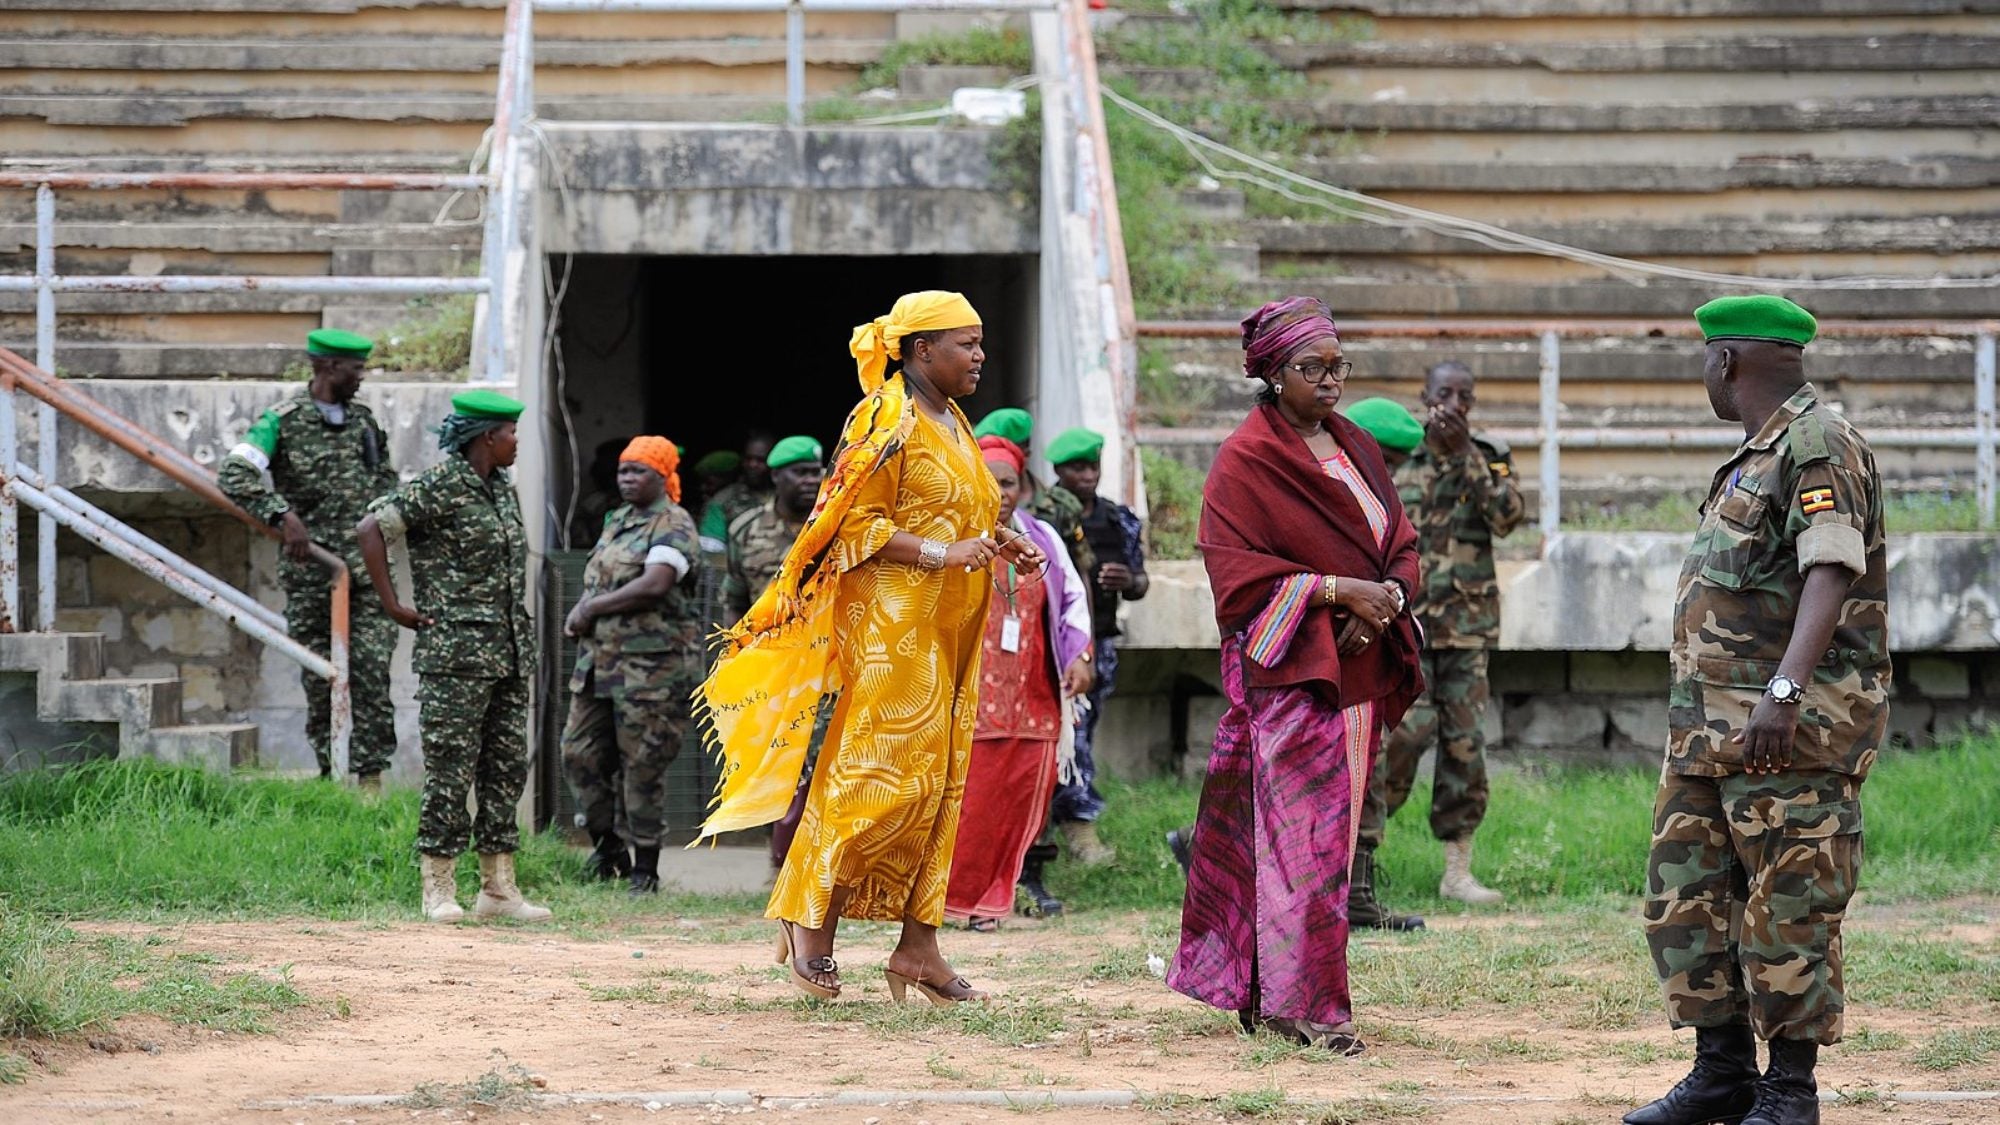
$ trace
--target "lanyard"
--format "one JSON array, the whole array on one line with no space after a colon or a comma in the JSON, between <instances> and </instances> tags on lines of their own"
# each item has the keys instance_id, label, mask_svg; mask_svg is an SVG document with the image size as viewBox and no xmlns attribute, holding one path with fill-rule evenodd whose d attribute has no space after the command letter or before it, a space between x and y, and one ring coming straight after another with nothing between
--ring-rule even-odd
<instances>
[{"instance_id":1,"label":"lanyard","mask_svg":"<svg viewBox=\"0 0 2000 1125\"><path fill-rule=\"evenodd\" d=\"M1009 562L1005 565L1006 583L998 584L1000 591L1006 599L1009 617L1018 617L1016 605L1016 593L1018 589L1017 575L1013 563Z\"/></svg>"}]
</instances>

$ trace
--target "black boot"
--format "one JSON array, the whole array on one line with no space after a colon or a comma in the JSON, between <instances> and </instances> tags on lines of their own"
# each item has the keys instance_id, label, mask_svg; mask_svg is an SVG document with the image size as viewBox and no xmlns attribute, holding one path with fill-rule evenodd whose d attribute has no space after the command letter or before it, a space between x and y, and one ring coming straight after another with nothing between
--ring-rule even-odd
<instances>
[{"instance_id":1,"label":"black boot","mask_svg":"<svg viewBox=\"0 0 2000 1125\"><path fill-rule=\"evenodd\" d=\"M1184 878L1191 874L1193 826L1186 828L1169 831L1166 835L1166 842L1172 855L1183 870Z\"/></svg>"},{"instance_id":2,"label":"black boot","mask_svg":"<svg viewBox=\"0 0 2000 1125\"><path fill-rule=\"evenodd\" d=\"M629 875L629 894L634 897L658 893L660 888L658 865L660 851L658 847L641 847L634 848L634 858Z\"/></svg>"},{"instance_id":3,"label":"black boot","mask_svg":"<svg viewBox=\"0 0 2000 1125\"><path fill-rule=\"evenodd\" d=\"M1740 1125L1756 1099L1757 1070L1755 1041L1747 1022L1697 1030L1696 1060L1689 1074L1662 1098L1624 1116L1624 1125Z\"/></svg>"},{"instance_id":4,"label":"black boot","mask_svg":"<svg viewBox=\"0 0 2000 1125\"><path fill-rule=\"evenodd\" d=\"M1426 924L1420 916L1397 915L1390 912L1376 899L1373 886L1377 880L1373 849L1362 845L1355 853L1349 889L1348 908L1350 923L1353 928L1371 928L1403 932L1424 930Z\"/></svg>"},{"instance_id":5,"label":"black boot","mask_svg":"<svg viewBox=\"0 0 2000 1125\"><path fill-rule=\"evenodd\" d=\"M605 831L591 834L595 848L586 859L586 867L591 876L600 881L612 881L626 876L633 869L629 851L623 839L614 832Z\"/></svg>"},{"instance_id":6,"label":"black boot","mask_svg":"<svg viewBox=\"0 0 2000 1125\"><path fill-rule=\"evenodd\" d=\"M1816 1041L1780 1038L1769 1040L1770 1060L1766 1073L1755 1082L1755 1103L1742 1125L1819 1125L1820 1107L1814 1075L1818 1046Z\"/></svg>"},{"instance_id":7,"label":"black boot","mask_svg":"<svg viewBox=\"0 0 2000 1125\"><path fill-rule=\"evenodd\" d=\"M1030 847L1024 859L1021 876L1018 880L1017 912L1028 917L1060 917L1064 912L1064 903L1048 892L1043 883L1043 872L1046 862L1057 850L1054 845L1038 843Z\"/></svg>"}]
</instances>

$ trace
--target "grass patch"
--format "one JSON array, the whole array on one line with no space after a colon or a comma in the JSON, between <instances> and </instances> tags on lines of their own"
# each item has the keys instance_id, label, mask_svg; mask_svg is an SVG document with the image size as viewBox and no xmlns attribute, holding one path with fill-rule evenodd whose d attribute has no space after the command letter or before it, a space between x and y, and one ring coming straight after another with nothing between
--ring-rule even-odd
<instances>
[{"instance_id":1,"label":"grass patch","mask_svg":"<svg viewBox=\"0 0 2000 1125\"><path fill-rule=\"evenodd\" d=\"M469 373L470 366L476 294L449 294L414 298L406 306L406 315L385 334L371 360L369 366L396 373L430 373L459 376Z\"/></svg>"},{"instance_id":2,"label":"grass patch","mask_svg":"<svg viewBox=\"0 0 2000 1125\"><path fill-rule=\"evenodd\" d=\"M1197 539L1202 500L1203 473L1153 450L1141 448L1140 455L1148 503L1148 517L1146 523L1147 549L1150 557L1161 559L1189 559L1197 557Z\"/></svg>"},{"instance_id":3,"label":"grass patch","mask_svg":"<svg viewBox=\"0 0 2000 1125\"><path fill-rule=\"evenodd\" d=\"M215 971L209 959L165 952L165 939L132 940L116 937L87 937L58 922L12 903L0 903L0 1040L34 1037L56 1039L103 1027L128 1014L152 1014L180 1024L222 1031L268 1033L270 1016L308 1003L282 970L278 976Z\"/></svg>"},{"instance_id":4,"label":"grass patch","mask_svg":"<svg viewBox=\"0 0 2000 1125\"><path fill-rule=\"evenodd\" d=\"M533 1106L536 1087L530 1072L516 1063L501 1070L490 1070L472 1080L456 1084L422 1083L397 1104L410 1109L461 1109L518 1110Z\"/></svg>"},{"instance_id":5,"label":"grass patch","mask_svg":"<svg viewBox=\"0 0 2000 1125\"><path fill-rule=\"evenodd\" d=\"M1944 1032L1932 1039L1917 1051L1915 1059L1918 1065L1928 1070L1942 1071L1982 1062L1993 1053L2000 1052L2000 1027L1984 1027L1970 1030L1953 1030Z\"/></svg>"},{"instance_id":6,"label":"grass patch","mask_svg":"<svg viewBox=\"0 0 2000 1125\"><path fill-rule=\"evenodd\" d=\"M1033 67L1031 44L1027 36L1018 30L978 27L959 34L939 34L897 40L886 49L877 61L864 69L856 84L862 90L897 86L903 69L912 66L975 66L1004 68L1015 74L1027 74Z\"/></svg>"},{"instance_id":7,"label":"grass patch","mask_svg":"<svg viewBox=\"0 0 2000 1125\"><path fill-rule=\"evenodd\" d=\"M17 1055L0 1051L0 1085L15 1085L25 1083L28 1073L28 1065L26 1060Z\"/></svg>"},{"instance_id":8,"label":"grass patch","mask_svg":"<svg viewBox=\"0 0 2000 1125\"><path fill-rule=\"evenodd\" d=\"M1860 1053L1870 1053L1905 1049L1909 1043L1908 1037L1899 1032L1862 1028L1844 1037L1840 1045L1841 1050Z\"/></svg>"}]
</instances>

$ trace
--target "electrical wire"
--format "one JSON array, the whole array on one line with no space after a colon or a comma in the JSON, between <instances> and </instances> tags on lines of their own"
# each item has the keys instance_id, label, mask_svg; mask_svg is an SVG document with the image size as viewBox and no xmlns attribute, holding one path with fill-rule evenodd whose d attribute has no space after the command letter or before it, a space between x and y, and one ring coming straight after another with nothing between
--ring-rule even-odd
<instances>
[{"instance_id":1,"label":"electrical wire","mask_svg":"<svg viewBox=\"0 0 2000 1125\"><path fill-rule=\"evenodd\" d=\"M1710 272L1604 254L1515 232L1495 225L1401 204L1316 180L1204 136L1106 87L1102 96L1143 123L1174 138L1213 178L1264 188L1293 201L1319 207L1363 222L1399 229L1414 229L1481 244L1497 250L1561 258L1600 268L1635 284L1653 277L1765 289L1861 291L1979 289L2000 287L2000 276L1946 277L1924 278L1852 276L1824 278L1790 278ZM1255 173L1224 167L1210 157L1211 152L1255 169Z\"/></svg>"}]
</instances>

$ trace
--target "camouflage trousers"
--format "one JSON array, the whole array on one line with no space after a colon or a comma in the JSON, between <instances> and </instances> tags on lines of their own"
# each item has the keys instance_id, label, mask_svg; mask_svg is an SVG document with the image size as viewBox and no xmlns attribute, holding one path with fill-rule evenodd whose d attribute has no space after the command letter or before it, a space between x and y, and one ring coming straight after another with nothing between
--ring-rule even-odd
<instances>
[{"instance_id":1,"label":"camouflage trousers","mask_svg":"<svg viewBox=\"0 0 2000 1125\"><path fill-rule=\"evenodd\" d=\"M397 746L393 704L390 692L390 668L399 629L384 611L365 575L357 570L350 596L349 670L353 728L350 744L350 771L356 774L375 774L387 769ZM286 630L293 639L324 656L331 652L331 592L323 577L317 582L286 583ZM330 686L326 680L310 672L302 672L301 679L307 703L307 736L323 776L332 771Z\"/></svg>"},{"instance_id":2,"label":"camouflage trousers","mask_svg":"<svg viewBox=\"0 0 2000 1125\"><path fill-rule=\"evenodd\" d=\"M1863 848L1859 780L1849 775L1814 771L1763 775L1693 776L1663 772L1656 803L1644 912L1648 940L1672 1027L1710 1027L1745 1021L1763 1038L1805 1039L1828 1045L1840 1040L1844 1016L1841 925L1859 874Z\"/></svg>"},{"instance_id":3,"label":"camouflage trousers","mask_svg":"<svg viewBox=\"0 0 2000 1125\"><path fill-rule=\"evenodd\" d=\"M519 837L516 810L528 773L526 732L530 695L526 677L489 678L428 674L421 676L418 693L425 773L416 845L419 853L453 857L465 852L470 840L481 854L510 853L518 849ZM467 811L468 794L476 798L476 818Z\"/></svg>"},{"instance_id":4,"label":"camouflage trousers","mask_svg":"<svg viewBox=\"0 0 2000 1125\"><path fill-rule=\"evenodd\" d=\"M1437 840L1453 840L1472 835L1484 819L1489 793L1482 722L1489 698L1488 651L1483 649L1439 649L1426 651L1421 658L1427 689L1383 744L1373 770L1359 828L1359 840L1364 847L1380 847L1387 822L1409 798L1424 753L1436 745L1430 827Z\"/></svg>"},{"instance_id":5,"label":"camouflage trousers","mask_svg":"<svg viewBox=\"0 0 2000 1125\"><path fill-rule=\"evenodd\" d=\"M773 868L782 867L801 820L815 771L838 699L838 695L827 695L822 697L793 799L785 814L773 824L770 845L770 857Z\"/></svg>"},{"instance_id":6,"label":"camouflage trousers","mask_svg":"<svg viewBox=\"0 0 2000 1125\"><path fill-rule=\"evenodd\" d=\"M657 698L600 697L587 690L574 694L560 743L564 772L584 815L586 829L594 836L610 831L637 847L659 847L666 826L667 772L682 746L689 721L690 706L685 692L665 692Z\"/></svg>"}]
</instances>

